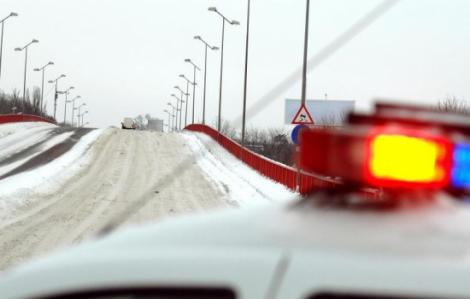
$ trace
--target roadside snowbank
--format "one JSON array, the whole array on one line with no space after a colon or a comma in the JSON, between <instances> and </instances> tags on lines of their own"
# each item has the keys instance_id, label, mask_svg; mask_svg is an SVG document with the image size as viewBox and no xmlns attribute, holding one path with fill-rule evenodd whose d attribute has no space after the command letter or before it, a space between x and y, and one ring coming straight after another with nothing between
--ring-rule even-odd
<instances>
[{"instance_id":1,"label":"roadside snowbank","mask_svg":"<svg viewBox=\"0 0 470 299\"><path fill-rule=\"evenodd\" d=\"M49 163L29 171L18 174L0 181L0 219L5 218L6 215L20 206L25 204L29 201L33 200L43 193L53 192L80 170L87 166L89 162L88 150L95 141L99 137L104 133L104 129L101 129L92 131L84 136L66 153Z\"/></svg>"},{"instance_id":2,"label":"roadside snowbank","mask_svg":"<svg viewBox=\"0 0 470 299\"><path fill-rule=\"evenodd\" d=\"M21 131L26 131L30 129L39 128L54 128L58 126L49 123L35 122L24 122L22 123L12 123L0 124L0 139L9 135L16 134L20 132Z\"/></svg>"},{"instance_id":3,"label":"roadside snowbank","mask_svg":"<svg viewBox=\"0 0 470 299\"><path fill-rule=\"evenodd\" d=\"M0 166L0 176L5 174L26 162L27 161L37 156L43 152L66 140L71 137L74 133L75 132L66 132L52 137L39 146L37 147L35 152L19 160L12 163L10 163L4 166ZM0 154L0 158L2 157ZM46 136L49 137L51 136Z\"/></svg>"},{"instance_id":4,"label":"roadside snowbank","mask_svg":"<svg viewBox=\"0 0 470 299\"><path fill-rule=\"evenodd\" d=\"M279 201L290 200L299 196L284 186L273 181L268 178L263 176L239 160L226 150L210 137L202 133L188 132L184 132L183 135L189 147L197 157L197 163L210 181L213 181L217 188L232 201L237 203L241 206L245 206L262 203L268 201Z\"/></svg>"},{"instance_id":5,"label":"roadside snowbank","mask_svg":"<svg viewBox=\"0 0 470 299\"><path fill-rule=\"evenodd\" d=\"M58 127L55 125L47 123L30 122L26 123L0 124L0 159L5 158L14 153L18 152L43 140L48 138L51 132Z\"/></svg>"}]
</instances>

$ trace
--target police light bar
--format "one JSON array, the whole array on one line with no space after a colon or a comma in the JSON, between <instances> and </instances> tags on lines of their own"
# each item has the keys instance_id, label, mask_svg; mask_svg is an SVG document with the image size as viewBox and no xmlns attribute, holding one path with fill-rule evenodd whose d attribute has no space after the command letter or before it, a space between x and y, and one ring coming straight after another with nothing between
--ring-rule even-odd
<instances>
[{"instance_id":1,"label":"police light bar","mask_svg":"<svg viewBox=\"0 0 470 299\"><path fill-rule=\"evenodd\" d=\"M355 185L364 185L383 188L434 189L440 189L448 186L451 180L453 145L448 140L432 132L412 130L400 127L383 127L373 128L372 127L353 127L343 130L304 130L301 136L299 165L302 169L323 175L340 177L347 183Z\"/></svg>"},{"instance_id":2,"label":"police light bar","mask_svg":"<svg viewBox=\"0 0 470 299\"><path fill-rule=\"evenodd\" d=\"M330 130L303 130L301 137L299 164L303 170L326 176L340 177L346 185L365 186L388 189L410 189L443 190L453 193L470 194L470 145L466 143L453 143L440 136L433 135L411 134L407 132L399 132L385 131L361 136L350 131Z\"/></svg>"}]
</instances>

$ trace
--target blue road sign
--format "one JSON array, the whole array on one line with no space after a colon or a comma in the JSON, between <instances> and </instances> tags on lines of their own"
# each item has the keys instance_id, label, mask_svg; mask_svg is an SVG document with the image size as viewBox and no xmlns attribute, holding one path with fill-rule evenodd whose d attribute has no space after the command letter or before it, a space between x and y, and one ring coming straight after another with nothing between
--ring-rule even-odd
<instances>
[{"instance_id":1,"label":"blue road sign","mask_svg":"<svg viewBox=\"0 0 470 299\"><path fill-rule=\"evenodd\" d=\"M299 141L300 132L303 128L307 128L307 126L303 124L298 124L293 130L291 134L291 138L294 144L299 145L300 139Z\"/></svg>"}]
</instances>

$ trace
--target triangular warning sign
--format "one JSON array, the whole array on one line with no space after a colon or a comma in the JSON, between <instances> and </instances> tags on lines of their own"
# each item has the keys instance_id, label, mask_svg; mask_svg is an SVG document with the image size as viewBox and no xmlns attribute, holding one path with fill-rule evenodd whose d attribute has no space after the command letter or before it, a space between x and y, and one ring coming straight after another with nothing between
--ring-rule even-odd
<instances>
[{"instance_id":1,"label":"triangular warning sign","mask_svg":"<svg viewBox=\"0 0 470 299\"><path fill-rule=\"evenodd\" d=\"M312 117L307 109L305 105L301 105L300 109L298 111L293 119L291 123L294 124L314 124L314 121Z\"/></svg>"}]
</instances>

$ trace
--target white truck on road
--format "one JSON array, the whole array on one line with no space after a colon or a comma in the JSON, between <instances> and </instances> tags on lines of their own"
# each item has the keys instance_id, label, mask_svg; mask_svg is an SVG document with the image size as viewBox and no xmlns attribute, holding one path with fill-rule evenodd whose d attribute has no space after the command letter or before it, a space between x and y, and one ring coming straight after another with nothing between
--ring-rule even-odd
<instances>
[{"instance_id":1,"label":"white truck on road","mask_svg":"<svg viewBox=\"0 0 470 299\"><path fill-rule=\"evenodd\" d=\"M122 129L131 129L135 130L137 127L136 123L133 118L127 117L123 119L121 123L122 127Z\"/></svg>"}]
</instances>

